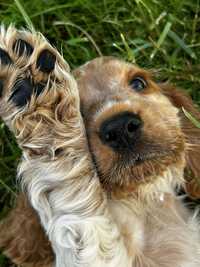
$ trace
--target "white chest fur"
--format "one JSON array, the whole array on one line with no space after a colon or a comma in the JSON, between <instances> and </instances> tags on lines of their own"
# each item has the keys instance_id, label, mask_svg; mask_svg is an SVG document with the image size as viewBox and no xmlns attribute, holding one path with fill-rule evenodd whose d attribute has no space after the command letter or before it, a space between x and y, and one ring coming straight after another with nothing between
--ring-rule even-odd
<instances>
[{"instance_id":1,"label":"white chest fur","mask_svg":"<svg viewBox=\"0 0 200 267\"><path fill-rule=\"evenodd\" d=\"M109 207L114 219L118 226L122 236L129 255L132 259L132 267L200 267L200 239L198 226L196 219L192 218L183 205L175 196L167 193L157 201L153 202L148 206L142 205L134 199L112 200L109 201Z\"/></svg>"},{"instance_id":2,"label":"white chest fur","mask_svg":"<svg viewBox=\"0 0 200 267\"><path fill-rule=\"evenodd\" d=\"M139 251L143 249L144 241L144 229L143 220L138 216L134 210L134 206L131 206L132 203L128 201L124 200L110 200L109 204L111 213L112 213L113 217L119 228L122 235L123 235L125 244L127 248L129 256L134 257L137 250L139 250Z\"/></svg>"}]
</instances>

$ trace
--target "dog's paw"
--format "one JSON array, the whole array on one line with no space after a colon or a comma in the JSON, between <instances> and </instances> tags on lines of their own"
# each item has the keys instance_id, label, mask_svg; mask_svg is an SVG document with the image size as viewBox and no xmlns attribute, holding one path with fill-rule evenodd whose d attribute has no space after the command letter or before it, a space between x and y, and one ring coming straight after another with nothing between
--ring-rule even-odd
<instances>
[{"instance_id":1,"label":"dog's paw","mask_svg":"<svg viewBox=\"0 0 200 267\"><path fill-rule=\"evenodd\" d=\"M0 30L0 115L8 126L14 132L21 147L26 148L28 147L35 150L52 146L53 139L58 140L55 135L59 133L61 137L63 128L67 123L69 128L70 123L76 124L79 120L79 99L75 81L69 72L69 67L62 57L47 41L40 33L32 33L28 31L18 31L12 27L7 28L1 27Z\"/></svg>"}]
</instances>

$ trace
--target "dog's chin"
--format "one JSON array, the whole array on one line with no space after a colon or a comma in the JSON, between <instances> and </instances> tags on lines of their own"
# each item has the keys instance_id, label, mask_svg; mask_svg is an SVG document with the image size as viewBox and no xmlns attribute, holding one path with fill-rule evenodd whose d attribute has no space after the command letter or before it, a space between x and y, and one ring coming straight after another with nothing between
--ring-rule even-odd
<instances>
[{"instance_id":1,"label":"dog's chin","mask_svg":"<svg viewBox=\"0 0 200 267\"><path fill-rule=\"evenodd\" d=\"M142 153L125 155L121 156L116 160L112 164L108 170L101 170L101 166L98 166L98 162L96 165L99 173L99 177L102 184L105 189L110 192L119 191L123 191L132 192L137 191L138 187L142 184L152 183L155 179L163 174L169 167L178 163L181 159L181 153L153 152L144 153L140 152Z\"/></svg>"},{"instance_id":2,"label":"dog's chin","mask_svg":"<svg viewBox=\"0 0 200 267\"><path fill-rule=\"evenodd\" d=\"M155 160L157 160L161 158L167 157L168 155L168 153L163 151L164 152L145 152L133 153L127 154L123 156L123 163L127 165L127 167L129 167L133 168L140 165L141 164Z\"/></svg>"}]
</instances>

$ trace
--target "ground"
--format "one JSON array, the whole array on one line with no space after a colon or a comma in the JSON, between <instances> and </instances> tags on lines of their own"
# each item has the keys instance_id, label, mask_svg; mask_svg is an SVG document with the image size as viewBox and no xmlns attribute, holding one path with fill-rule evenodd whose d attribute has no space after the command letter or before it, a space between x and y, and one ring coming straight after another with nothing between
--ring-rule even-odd
<instances>
[{"instance_id":1,"label":"ground","mask_svg":"<svg viewBox=\"0 0 200 267\"><path fill-rule=\"evenodd\" d=\"M112 55L120 57L148 69L152 69L155 74L155 79L160 81L167 80L188 91L196 103L200 105L200 64L199 60L200 56L200 0L194 0L190 1L186 0L103 0L101 1L93 0L21 0L0 0L0 21L6 25L12 23L19 27L33 26L36 30L41 31L58 50L62 52L72 69L91 59L100 55ZM14 139L2 122L0 122L0 219L4 216L12 206L16 196L17 188L15 177L16 167L20 157L20 151L16 144ZM4 267L11 266L6 258L0 253L0 267Z\"/></svg>"}]
</instances>

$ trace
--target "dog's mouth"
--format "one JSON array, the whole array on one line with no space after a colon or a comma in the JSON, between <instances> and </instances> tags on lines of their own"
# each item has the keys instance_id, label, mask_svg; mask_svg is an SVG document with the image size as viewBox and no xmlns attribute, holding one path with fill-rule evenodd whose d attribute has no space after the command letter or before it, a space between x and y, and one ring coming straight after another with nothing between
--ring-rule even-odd
<instances>
[{"instance_id":1,"label":"dog's mouth","mask_svg":"<svg viewBox=\"0 0 200 267\"><path fill-rule=\"evenodd\" d=\"M123 160L127 166L132 167L140 165L146 162L154 160L158 160L165 157L169 155L171 153L168 151L164 151L160 152L147 152L134 154L127 156L125 156Z\"/></svg>"},{"instance_id":2,"label":"dog's mouth","mask_svg":"<svg viewBox=\"0 0 200 267\"><path fill-rule=\"evenodd\" d=\"M125 188L130 186L136 187L142 183L147 183L151 181L160 175L172 164L176 163L180 158L180 154L168 149L164 149L159 151L146 151L137 153L131 153L128 155L120 155L114 160L110 159L110 164L106 170L105 166L98 160L93 153L93 158L100 180L104 187L108 190L116 190L113 188Z\"/></svg>"}]
</instances>

